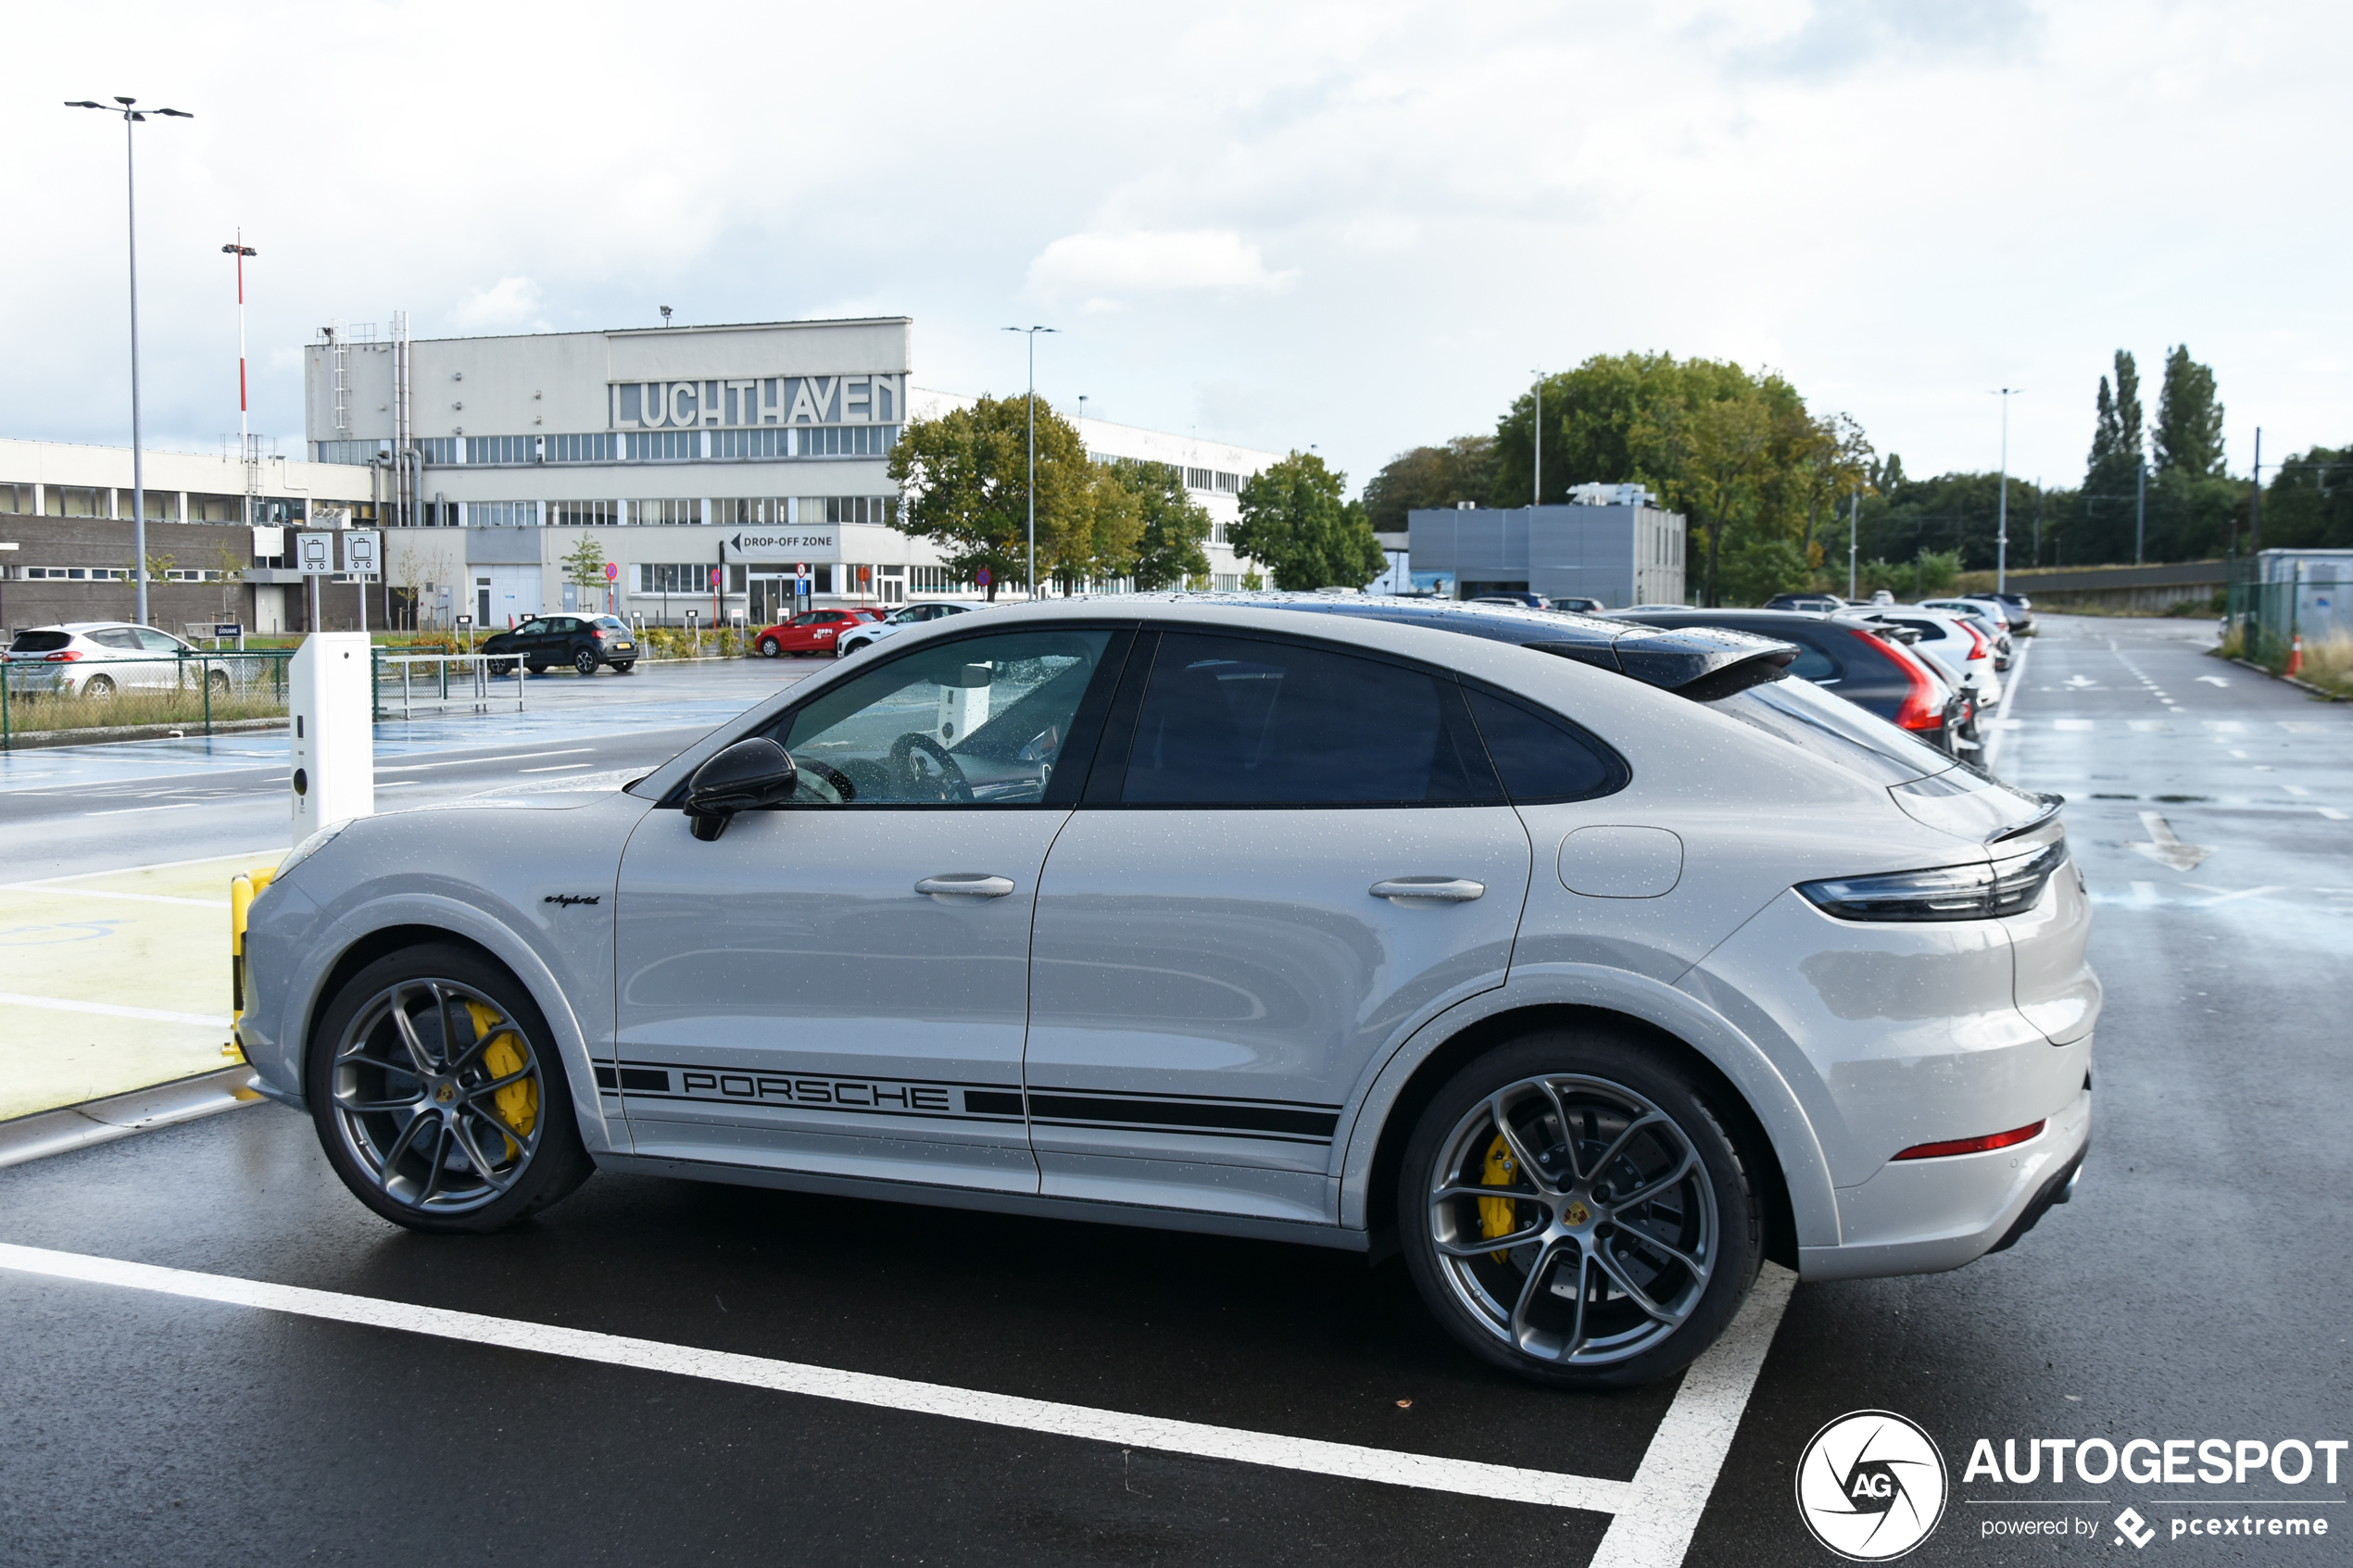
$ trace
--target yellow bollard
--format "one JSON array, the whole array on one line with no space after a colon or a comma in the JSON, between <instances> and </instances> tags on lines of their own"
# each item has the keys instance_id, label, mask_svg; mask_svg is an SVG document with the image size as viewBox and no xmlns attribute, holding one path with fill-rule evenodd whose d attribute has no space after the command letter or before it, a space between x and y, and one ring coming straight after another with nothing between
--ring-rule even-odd
<instances>
[{"instance_id":1,"label":"yellow bollard","mask_svg":"<svg viewBox=\"0 0 2353 1568\"><path fill-rule=\"evenodd\" d=\"M270 885L274 877L274 868L264 868L233 877L231 884L231 956L233 1011L233 1036L222 1047L222 1055L242 1061L243 1052L233 1031L235 1022L241 1020L245 1005L245 943L250 907L255 897Z\"/></svg>"}]
</instances>

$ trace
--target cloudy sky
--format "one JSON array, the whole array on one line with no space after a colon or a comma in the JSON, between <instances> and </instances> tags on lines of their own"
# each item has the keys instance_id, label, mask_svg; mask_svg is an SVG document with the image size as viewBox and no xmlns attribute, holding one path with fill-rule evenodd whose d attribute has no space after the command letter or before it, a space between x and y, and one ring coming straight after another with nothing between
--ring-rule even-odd
<instances>
[{"instance_id":1,"label":"cloudy sky","mask_svg":"<svg viewBox=\"0 0 2353 1568\"><path fill-rule=\"evenodd\" d=\"M121 124L60 101L123 93L198 115L139 128L146 428L156 445L202 448L236 425L232 236L254 245L249 326L258 428L298 450L300 345L328 320L382 323L405 307L418 335L655 324L665 303L686 323L901 313L915 319L918 384L971 392L1018 389L1022 344L999 329L1040 322L1039 390L1103 417L1279 449L1314 445L1358 481L1405 446L1487 428L1534 370L1631 348L1731 358L1787 373L1818 410L1847 410L1915 473L1996 463L1999 385L2012 385L2012 471L2066 483L2081 475L2096 379L2120 345L2138 354L2151 390L2166 346L2183 341L2219 372L2235 470L2261 424L2267 454L2350 440L2344 188L2353 10L2332 5L1995 0L1746 0L1746 4L935 5L389 3L174 6L86 3L17 14L0 110L0 199L14 220L0 334L0 435L106 443L127 440Z\"/></svg>"}]
</instances>

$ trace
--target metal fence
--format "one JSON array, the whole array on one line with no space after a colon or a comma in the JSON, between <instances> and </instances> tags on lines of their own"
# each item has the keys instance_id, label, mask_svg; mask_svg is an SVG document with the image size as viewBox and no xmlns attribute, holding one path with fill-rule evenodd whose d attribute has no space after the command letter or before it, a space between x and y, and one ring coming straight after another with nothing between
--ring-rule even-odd
<instances>
[{"instance_id":1,"label":"metal fence","mask_svg":"<svg viewBox=\"0 0 2353 1568\"><path fill-rule=\"evenodd\" d=\"M226 718L283 717L287 700L287 668L293 650L255 650L62 659L46 652L7 652L0 679L0 749L12 748L19 734L147 723L182 724L208 734Z\"/></svg>"},{"instance_id":2,"label":"metal fence","mask_svg":"<svg viewBox=\"0 0 2353 1568\"><path fill-rule=\"evenodd\" d=\"M2353 577L2345 576L2340 569L2296 564L2291 575L2265 581L2256 577L2252 563L2246 563L2229 583L2227 616L2230 631L2237 634L2244 658L2276 671L2284 670L2299 635L2309 652L2318 647L2353 646Z\"/></svg>"},{"instance_id":3,"label":"metal fence","mask_svg":"<svg viewBox=\"0 0 2353 1568\"><path fill-rule=\"evenodd\" d=\"M511 656L502 659L484 654L406 653L377 648L373 673L374 716L411 718L419 706L436 711L461 705L480 712L505 699L495 689L503 679L512 677L514 709L524 709L527 670Z\"/></svg>"}]
</instances>

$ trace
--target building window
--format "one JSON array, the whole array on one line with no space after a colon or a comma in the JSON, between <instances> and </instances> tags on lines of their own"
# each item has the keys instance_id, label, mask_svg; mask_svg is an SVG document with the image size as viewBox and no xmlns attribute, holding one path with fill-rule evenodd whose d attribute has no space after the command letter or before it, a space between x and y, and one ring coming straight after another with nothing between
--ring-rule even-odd
<instances>
[{"instance_id":1,"label":"building window","mask_svg":"<svg viewBox=\"0 0 2353 1568\"><path fill-rule=\"evenodd\" d=\"M380 452L389 452L389 441L369 440L340 440L311 443L315 461L324 464L353 465L364 466L374 461Z\"/></svg>"},{"instance_id":2,"label":"building window","mask_svg":"<svg viewBox=\"0 0 2353 1568\"><path fill-rule=\"evenodd\" d=\"M630 461L673 461L692 460L702 457L700 432L689 430L624 433L624 459Z\"/></svg>"},{"instance_id":3,"label":"building window","mask_svg":"<svg viewBox=\"0 0 2353 1568\"><path fill-rule=\"evenodd\" d=\"M476 527L536 527L539 522L539 502L528 501L464 503L466 525Z\"/></svg>"},{"instance_id":4,"label":"building window","mask_svg":"<svg viewBox=\"0 0 2353 1568\"><path fill-rule=\"evenodd\" d=\"M1237 573L1219 573L1212 575L1213 589L1221 592L1238 592L1240 588L1240 575Z\"/></svg>"},{"instance_id":5,"label":"building window","mask_svg":"<svg viewBox=\"0 0 2353 1568\"><path fill-rule=\"evenodd\" d=\"M622 507L620 502L612 500L574 500L571 501L549 501L547 506L547 521L548 526L620 526Z\"/></svg>"},{"instance_id":6,"label":"building window","mask_svg":"<svg viewBox=\"0 0 2353 1568\"><path fill-rule=\"evenodd\" d=\"M306 517L305 503L302 499L283 497L259 497L253 499L252 522L258 525L282 525L303 522Z\"/></svg>"},{"instance_id":7,"label":"building window","mask_svg":"<svg viewBox=\"0 0 2353 1568\"><path fill-rule=\"evenodd\" d=\"M106 491L93 487L49 485L45 491L46 513L54 517L96 518L107 515Z\"/></svg>"},{"instance_id":8,"label":"building window","mask_svg":"<svg viewBox=\"0 0 2353 1568\"><path fill-rule=\"evenodd\" d=\"M805 496L798 498L793 521L800 525L862 523L896 526L899 497L895 496Z\"/></svg>"},{"instance_id":9,"label":"building window","mask_svg":"<svg viewBox=\"0 0 2353 1568\"><path fill-rule=\"evenodd\" d=\"M629 504L629 522L642 526L676 526L699 524L702 521L699 498L654 498L635 500Z\"/></svg>"},{"instance_id":10,"label":"building window","mask_svg":"<svg viewBox=\"0 0 2353 1568\"><path fill-rule=\"evenodd\" d=\"M467 464L523 464L537 461L536 438L528 435L508 436L465 437Z\"/></svg>"},{"instance_id":11,"label":"building window","mask_svg":"<svg viewBox=\"0 0 2353 1568\"><path fill-rule=\"evenodd\" d=\"M24 515L35 515L36 486L29 483L0 483L0 511Z\"/></svg>"},{"instance_id":12,"label":"building window","mask_svg":"<svg viewBox=\"0 0 2353 1568\"><path fill-rule=\"evenodd\" d=\"M237 522L243 521L245 501L243 496L193 493L187 493L186 521L190 522Z\"/></svg>"},{"instance_id":13,"label":"building window","mask_svg":"<svg viewBox=\"0 0 2353 1568\"><path fill-rule=\"evenodd\" d=\"M907 568L911 591L920 594L966 593L975 591L975 585L966 579L956 577L949 568L942 566L918 566Z\"/></svg>"},{"instance_id":14,"label":"building window","mask_svg":"<svg viewBox=\"0 0 2353 1568\"><path fill-rule=\"evenodd\" d=\"M894 425L867 426L797 426L798 456L814 457L885 456L896 442L898 427Z\"/></svg>"},{"instance_id":15,"label":"building window","mask_svg":"<svg viewBox=\"0 0 2353 1568\"><path fill-rule=\"evenodd\" d=\"M790 456L790 432L780 428L736 429L711 432L711 457L718 458L779 458Z\"/></svg>"},{"instance_id":16,"label":"building window","mask_svg":"<svg viewBox=\"0 0 2353 1568\"><path fill-rule=\"evenodd\" d=\"M459 442L456 437L427 437L416 439L415 445L427 465L452 466L458 462Z\"/></svg>"},{"instance_id":17,"label":"building window","mask_svg":"<svg viewBox=\"0 0 2353 1568\"><path fill-rule=\"evenodd\" d=\"M789 502L784 497L721 497L711 500L711 521L720 525L758 524L764 525L782 525L789 521Z\"/></svg>"},{"instance_id":18,"label":"building window","mask_svg":"<svg viewBox=\"0 0 2353 1568\"><path fill-rule=\"evenodd\" d=\"M1223 546L1227 544L1227 524L1222 521L1213 521L1210 532L1209 544Z\"/></svg>"},{"instance_id":19,"label":"building window","mask_svg":"<svg viewBox=\"0 0 2353 1568\"><path fill-rule=\"evenodd\" d=\"M553 434L546 438L547 461L555 462L608 462L617 460L619 443L613 433Z\"/></svg>"},{"instance_id":20,"label":"building window","mask_svg":"<svg viewBox=\"0 0 2353 1568\"><path fill-rule=\"evenodd\" d=\"M636 594L644 595L707 595L712 591L711 575L716 564L710 562L638 563L635 567ZM736 570L739 574L744 569L738 565Z\"/></svg>"},{"instance_id":21,"label":"building window","mask_svg":"<svg viewBox=\"0 0 2353 1568\"><path fill-rule=\"evenodd\" d=\"M1213 488L1213 472L1209 469L1187 467L1185 470L1185 482L1188 488L1195 490L1209 490Z\"/></svg>"},{"instance_id":22,"label":"building window","mask_svg":"<svg viewBox=\"0 0 2353 1568\"><path fill-rule=\"evenodd\" d=\"M1219 470L1214 476L1216 490L1227 493L1238 493L1241 483L1240 476L1237 473Z\"/></svg>"}]
</instances>

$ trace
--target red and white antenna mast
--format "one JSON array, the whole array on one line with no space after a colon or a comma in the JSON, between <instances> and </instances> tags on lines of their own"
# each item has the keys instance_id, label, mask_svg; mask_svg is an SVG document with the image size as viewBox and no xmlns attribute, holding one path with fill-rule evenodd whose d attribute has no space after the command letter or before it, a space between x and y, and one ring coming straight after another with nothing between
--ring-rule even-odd
<instances>
[{"instance_id":1,"label":"red and white antenna mast","mask_svg":"<svg viewBox=\"0 0 2353 1568\"><path fill-rule=\"evenodd\" d=\"M243 245L240 228L236 242L221 247L223 252L236 257L240 417L240 461L250 470L252 458L248 422L248 402L243 261L258 254L256 249ZM252 523L250 483L245 507L247 524Z\"/></svg>"}]
</instances>

